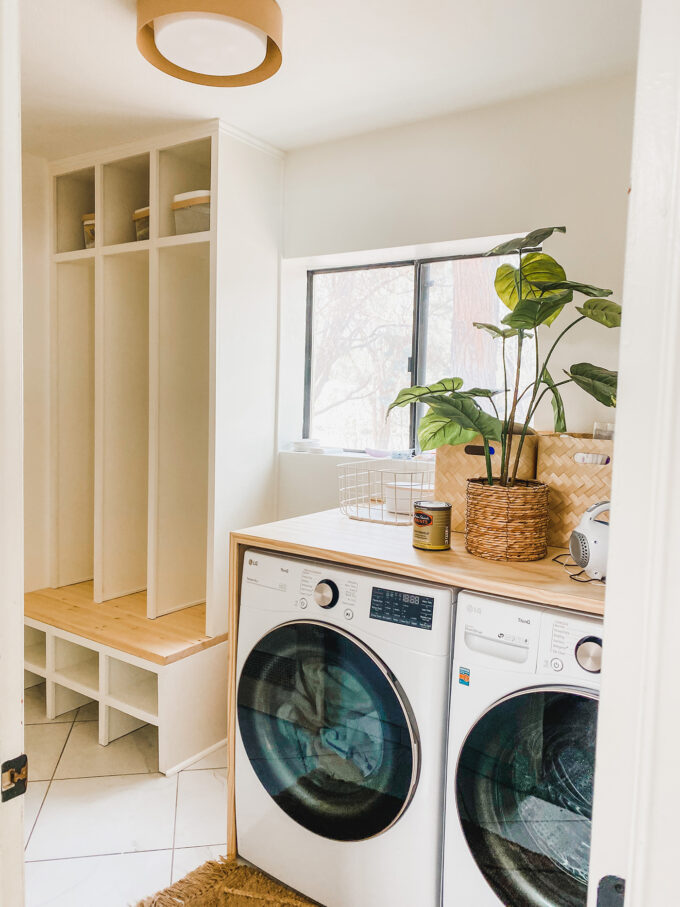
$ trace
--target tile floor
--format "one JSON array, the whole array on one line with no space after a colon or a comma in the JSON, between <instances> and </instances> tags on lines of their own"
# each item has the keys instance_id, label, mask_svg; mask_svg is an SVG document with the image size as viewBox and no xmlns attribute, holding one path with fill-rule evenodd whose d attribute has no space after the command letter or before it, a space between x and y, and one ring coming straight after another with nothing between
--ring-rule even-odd
<instances>
[{"instance_id":1,"label":"tile floor","mask_svg":"<svg viewBox=\"0 0 680 907\"><path fill-rule=\"evenodd\" d=\"M25 691L25 742L31 777L25 799L26 907L128 907L183 876L207 860L226 852L226 746L172 777L157 772L157 740L155 727L146 726L102 748L97 741L97 704L91 703L51 721L45 717L45 684Z\"/></svg>"}]
</instances>

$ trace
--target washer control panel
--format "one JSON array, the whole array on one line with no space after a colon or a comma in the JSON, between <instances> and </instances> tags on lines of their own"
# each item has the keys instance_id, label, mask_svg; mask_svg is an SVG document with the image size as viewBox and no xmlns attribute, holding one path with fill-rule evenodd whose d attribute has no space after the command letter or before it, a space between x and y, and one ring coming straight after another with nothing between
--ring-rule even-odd
<instances>
[{"instance_id":1,"label":"washer control panel","mask_svg":"<svg viewBox=\"0 0 680 907\"><path fill-rule=\"evenodd\" d=\"M601 623L590 618L544 611L538 667L541 672L553 675L558 679L563 677L578 678L584 681L594 681L600 673L602 657L602 636Z\"/></svg>"}]
</instances>

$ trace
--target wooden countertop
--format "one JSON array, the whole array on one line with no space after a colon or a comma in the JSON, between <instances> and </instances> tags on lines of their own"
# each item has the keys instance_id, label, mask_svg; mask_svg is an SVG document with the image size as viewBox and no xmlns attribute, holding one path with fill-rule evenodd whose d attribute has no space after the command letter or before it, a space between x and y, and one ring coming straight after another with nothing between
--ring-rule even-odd
<instances>
[{"instance_id":1,"label":"wooden countertop","mask_svg":"<svg viewBox=\"0 0 680 907\"><path fill-rule=\"evenodd\" d=\"M146 593L142 592L95 604L93 597L93 583L89 581L59 588L47 588L25 594L25 616L32 619L160 665L172 663L225 640L227 636L210 637L205 634L205 604L195 605L152 620L146 617Z\"/></svg>"},{"instance_id":2,"label":"wooden countertop","mask_svg":"<svg viewBox=\"0 0 680 907\"><path fill-rule=\"evenodd\" d=\"M472 556L465 551L463 533L453 533L451 551L429 552L413 548L411 526L392 526L351 520L335 509L245 529L231 534L233 545L252 546L405 576L467 589L600 615L604 613L605 586L599 583L580 584L569 578L564 568L551 560L560 550L551 548L546 559L527 563L486 561Z\"/></svg>"}]
</instances>

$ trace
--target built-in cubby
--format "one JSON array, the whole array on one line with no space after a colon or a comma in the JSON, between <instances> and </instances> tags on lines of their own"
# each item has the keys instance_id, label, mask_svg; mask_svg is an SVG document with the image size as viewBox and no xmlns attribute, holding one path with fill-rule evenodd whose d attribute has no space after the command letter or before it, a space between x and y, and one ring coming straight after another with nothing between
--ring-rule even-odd
<instances>
[{"instance_id":1,"label":"built-in cubby","mask_svg":"<svg viewBox=\"0 0 680 907\"><path fill-rule=\"evenodd\" d=\"M83 216L96 213L95 206L95 167L87 168L59 175L55 181L55 252L62 253L85 249L83 226Z\"/></svg>"},{"instance_id":2,"label":"built-in cubby","mask_svg":"<svg viewBox=\"0 0 680 907\"><path fill-rule=\"evenodd\" d=\"M46 632L25 625L24 630L24 651L25 669L33 673L40 678L44 678L46 671Z\"/></svg>"},{"instance_id":3,"label":"built-in cubby","mask_svg":"<svg viewBox=\"0 0 680 907\"><path fill-rule=\"evenodd\" d=\"M55 641L54 662L53 673L55 680L90 698L98 698L99 682L99 656L97 652L83 645L57 637Z\"/></svg>"},{"instance_id":4,"label":"built-in cubby","mask_svg":"<svg viewBox=\"0 0 680 907\"><path fill-rule=\"evenodd\" d=\"M210 190L212 185L211 161L212 145L209 137L162 149L159 156L159 236L164 237L176 234L172 204L174 196L181 193L202 190Z\"/></svg>"},{"instance_id":5,"label":"built-in cubby","mask_svg":"<svg viewBox=\"0 0 680 907\"><path fill-rule=\"evenodd\" d=\"M110 704L115 705L127 713L147 722L158 724L158 675L153 672L115 658L108 658L108 691L107 700Z\"/></svg>"},{"instance_id":6,"label":"built-in cubby","mask_svg":"<svg viewBox=\"0 0 680 907\"><path fill-rule=\"evenodd\" d=\"M136 210L149 206L150 194L150 153L146 153L108 163L103 166L103 244L108 245L135 242L137 238L133 215Z\"/></svg>"}]
</instances>

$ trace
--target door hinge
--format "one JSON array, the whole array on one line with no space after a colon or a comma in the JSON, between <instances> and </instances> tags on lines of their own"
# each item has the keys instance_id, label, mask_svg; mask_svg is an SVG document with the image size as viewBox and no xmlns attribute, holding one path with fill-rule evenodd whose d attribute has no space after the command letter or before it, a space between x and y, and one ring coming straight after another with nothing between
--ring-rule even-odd
<instances>
[{"instance_id":1,"label":"door hinge","mask_svg":"<svg viewBox=\"0 0 680 907\"><path fill-rule=\"evenodd\" d=\"M598 886L597 903L597 907L623 907L625 894L625 880L616 876L606 876L601 879Z\"/></svg>"},{"instance_id":2,"label":"door hinge","mask_svg":"<svg viewBox=\"0 0 680 907\"><path fill-rule=\"evenodd\" d=\"M27 755L24 754L16 758L3 763L1 767L1 801L4 802L24 794L26 791L28 778L28 764Z\"/></svg>"}]
</instances>

